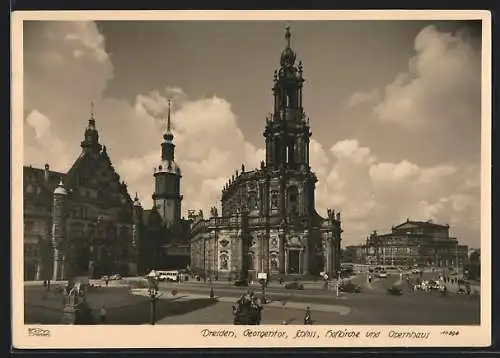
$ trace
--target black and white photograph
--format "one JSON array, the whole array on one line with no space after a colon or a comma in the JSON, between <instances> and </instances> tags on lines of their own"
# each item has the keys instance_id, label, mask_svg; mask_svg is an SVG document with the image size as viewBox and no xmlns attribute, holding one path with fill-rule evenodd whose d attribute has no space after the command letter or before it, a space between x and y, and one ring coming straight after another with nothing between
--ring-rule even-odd
<instances>
[{"instance_id":1,"label":"black and white photograph","mask_svg":"<svg viewBox=\"0 0 500 358\"><path fill-rule=\"evenodd\" d=\"M13 161L13 282L20 335L27 336L69 336L86 332L104 336L113 329L131 329L116 340L136 342L133 329L147 329L161 340L162 329L176 329L179 342L162 342L189 347L191 339L201 345L270 345L294 346L344 345L341 338L359 337L358 326L395 327L381 332L382 345L425 345L426 339L437 343L447 331L447 345L489 343L489 330L483 338L464 333L466 328L489 329L490 321L490 111L490 69L484 55L491 57L484 16L419 17L362 16L300 17L297 12L273 18L260 11L247 19L242 11L225 18L212 14L153 16L129 14L117 19L105 12L85 12L83 17L20 15L17 21L18 62L13 71L15 86L12 144L16 149ZM369 334L362 331L363 341L348 344L370 346ZM27 344L42 345L49 341L36 337Z\"/></svg>"}]
</instances>

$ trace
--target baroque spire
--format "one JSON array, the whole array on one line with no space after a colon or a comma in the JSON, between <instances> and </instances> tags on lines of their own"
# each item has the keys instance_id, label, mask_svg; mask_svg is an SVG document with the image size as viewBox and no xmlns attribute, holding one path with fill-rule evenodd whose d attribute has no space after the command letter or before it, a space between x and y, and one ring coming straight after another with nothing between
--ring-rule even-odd
<instances>
[{"instance_id":1,"label":"baroque spire","mask_svg":"<svg viewBox=\"0 0 500 358\"><path fill-rule=\"evenodd\" d=\"M173 138L173 135L171 131L171 100L169 97L168 101L167 120L167 130L163 137L166 141L171 142L172 142Z\"/></svg>"}]
</instances>

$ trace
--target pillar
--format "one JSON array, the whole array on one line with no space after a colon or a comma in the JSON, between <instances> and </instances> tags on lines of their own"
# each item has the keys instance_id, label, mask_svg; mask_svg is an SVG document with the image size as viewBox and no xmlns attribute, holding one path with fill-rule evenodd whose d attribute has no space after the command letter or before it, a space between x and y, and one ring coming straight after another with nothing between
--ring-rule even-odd
<instances>
[{"instance_id":1,"label":"pillar","mask_svg":"<svg viewBox=\"0 0 500 358\"><path fill-rule=\"evenodd\" d=\"M253 249L254 255L254 260L253 265L256 272L258 273L263 271L264 266L262 261L263 257L262 252L262 237L259 233L254 234L258 237L254 237L256 244Z\"/></svg>"},{"instance_id":2,"label":"pillar","mask_svg":"<svg viewBox=\"0 0 500 358\"><path fill-rule=\"evenodd\" d=\"M53 222L52 229L52 242L54 250L54 261L53 280L64 279L63 273L59 274L59 271L63 269L60 261L62 254L60 251L61 245L66 245L65 241L67 241L66 232L66 210L65 206L67 193L61 180L58 186L54 191L53 198L53 207L52 218Z\"/></svg>"},{"instance_id":3,"label":"pillar","mask_svg":"<svg viewBox=\"0 0 500 358\"><path fill-rule=\"evenodd\" d=\"M244 251L243 242L244 236L240 235L236 238L237 242L237 251L239 259L236 263L235 268L236 272L237 270L237 275L239 276L241 280L244 279L243 266L243 262L245 259L244 255L247 255Z\"/></svg>"},{"instance_id":4,"label":"pillar","mask_svg":"<svg viewBox=\"0 0 500 358\"><path fill-rule=\"evenodd\" d=\"M54 249L53 270L53 275L52 279L53 281L57 281L59 277L59 250L56 246Z\"/></svg>"},{"instance_id":5,"label":"pillar","mask_svg":"<svg viewBox=\"0 0 500 358\"><path fill-rule=\"evenodd\" d=\"M309 232L307 228L305 231L304 229L304 242L305 240L304 248L302 254L303 257L301 271L306 276L309 272L309 256L310 252L309 247Z\"/></svg>"},{"instance_id":6,"label":"pillar","mask_svg":"<svg viewBox=\"0 0 500 358\"><path fill-rule=\"evenodd\" d=\"M283 250L285 251L284 254L284 267L283 271L286 275L288 272L288 261L289 259L288 254L288 250Z\"/></svg>"},{"instance_id":7,"label":"pillar","mask_svg":"<svg viewBox=\"0 0 500 358\"><path fill-rule=\"evenodd\" d=\"M281 229L278 236L279 238L279 269L280 273L286 273L286 269L287 265L285 251L285 235L284 230Z\"/></svg>"}]
</instances>

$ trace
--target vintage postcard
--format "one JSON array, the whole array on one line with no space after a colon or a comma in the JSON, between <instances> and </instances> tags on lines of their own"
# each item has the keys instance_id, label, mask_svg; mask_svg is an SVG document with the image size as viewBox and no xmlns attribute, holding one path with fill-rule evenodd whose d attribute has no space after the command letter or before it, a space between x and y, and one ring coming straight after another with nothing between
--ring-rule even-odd
<instances>
[{"instance_id":1,"label":"vintage postcard","mask_svg":"<svg viewBox=\"0 0 500 358\"><path fill-rule=\"evenodd\" d=\"M13 345L18 348L188 348L235 347L477 347L490 345L491 333L491 211L491 23L489 11L111 11L61 12L14 12L12 19L12 245Z\"/></svg>"}]
</instances>

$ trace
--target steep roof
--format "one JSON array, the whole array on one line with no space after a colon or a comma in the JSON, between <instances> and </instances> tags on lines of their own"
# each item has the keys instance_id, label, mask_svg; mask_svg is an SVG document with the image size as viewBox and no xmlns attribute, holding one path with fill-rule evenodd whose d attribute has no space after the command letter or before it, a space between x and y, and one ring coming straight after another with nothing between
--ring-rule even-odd
<instances>
[{"instance_id":1,"label":"steep roof","mask_svg":"<svg viewBox=\"0 0 500 358\"><path fill-rule=\"evenodd\" d=\"M46 169L32 167L30 164L29 166L23 166L23 173L24 195L31 195L27 190L28 185L34 185L39 187L45 192L43 193L52 194L55 189L60 181L64 179L66 175L63 173L55 171L51 171L47 165Z\"/></svg>"}]
</instances>

